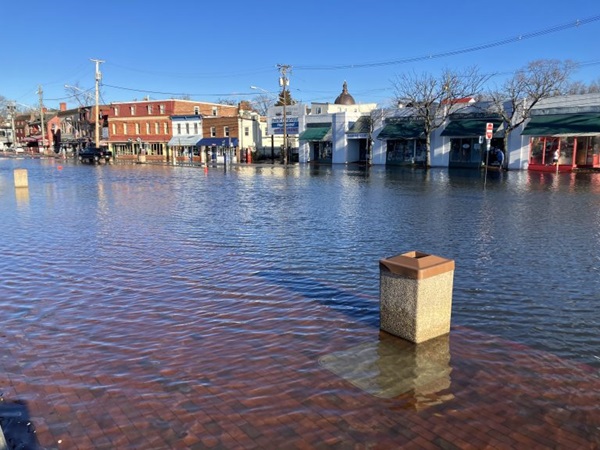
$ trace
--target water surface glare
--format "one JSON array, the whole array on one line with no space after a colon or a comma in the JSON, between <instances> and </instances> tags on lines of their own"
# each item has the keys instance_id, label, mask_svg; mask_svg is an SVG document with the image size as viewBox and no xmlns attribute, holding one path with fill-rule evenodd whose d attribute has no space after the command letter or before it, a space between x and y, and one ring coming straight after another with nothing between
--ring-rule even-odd
<instances>
[{"instance_id":1,"label":"water surface glare","mask_svg":"<svg viewBox=\"0 0 600 450\"><path fill-rule=\"evenodd\" d=\"M88 448L124 448L152 448L203 448L212 444L190 436L222 436L214 443L226 447L261 447L262 430L248 443L235 430L252 437L249 421L240 411L260 416L277 435L312 443L329 441L308 425L301 437L282 419L271 424L269 413L277 403L294 422L316 412L325 418L335 401L321 403L321 399L359 390L379 402L392 402L412 382L393 384L395 370L376 365L379 359L402 365L408 359L393 356L397 345L379 338L379 259L414 249L456 260L452 321L458 347L473 338L485 341L477 358L491 363L503 352L513 356L533 354L597 377L600 366L600 174L488 173L486 182L479 171L413 170L335 166L245 166L198 168L151 165L86 165L50 159L0 159L0 302L2 325L4 396L17 398L40 408L31 413L46 447L75 448ZM68 428L72 418L65 405L76 410L101 406L114 420L96 419L95 432ZM460 375L451 343L445 342L437 359L443 379L438 391L448 390ZM332 445L364 438L372 431L355 429L346 432L330 432ZM13 170L27 168L29 188L14 188ZM600 424L588 424L592 445L600 445ZM454 392L427 405L460 401L461 396ZM436 364L427 364L426 384L435 379ZM214 419L220 415L240 418L226 426ZM135 410L155 410L151 417L137 417ZM356 370L361 359L368 361L369 367ZM201 407L189 398L202 396ZM385 385L375 381L385 371ZM186 413L176 417L169 406ZM296 407L283 408L293 397ZM114 416L127 417L125 427ZM147 432L136 437L130 428Z\"/></svg>"}]
</instances>

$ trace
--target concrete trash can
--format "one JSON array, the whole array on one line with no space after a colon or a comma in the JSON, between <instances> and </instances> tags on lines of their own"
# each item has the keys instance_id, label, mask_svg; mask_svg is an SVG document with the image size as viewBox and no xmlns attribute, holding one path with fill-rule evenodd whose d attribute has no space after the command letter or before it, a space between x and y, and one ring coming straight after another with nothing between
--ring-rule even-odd
<instances>
[{"instance_id":1,"label":"concrete trash can","mask_svg":"<svg viewBox=\"0 0 600 450\"><path fill-rule=\"evenodd\" d=\"M13 173L14 177L14 184L16 188L20 188L23 187L27 188L28 186L28 173L26 169L15 169Z\"/></svg>"},{"instance_id":2,"label":"concrete trash can","mask_svg":"<svg viewBox=\"0 0 600 450\"><path fill-rule=\"evenodd\" d=\"M419 343L449 333L450 329L453 281L455 264L452 260L416 251L412 251L392 257L380 260L380 328L384 331L415 343Z\"/></svg>"}]
</instances>

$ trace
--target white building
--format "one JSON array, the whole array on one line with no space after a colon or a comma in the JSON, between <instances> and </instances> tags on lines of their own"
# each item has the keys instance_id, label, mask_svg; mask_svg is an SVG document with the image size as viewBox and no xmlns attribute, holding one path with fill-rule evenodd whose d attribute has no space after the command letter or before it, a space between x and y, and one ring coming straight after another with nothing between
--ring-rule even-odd
<instances>
[{"instance_id":1,"label":"white building","mask_svg":"<svg viewBox=\"0 0 600 450\"><path fill-rule=\"evenodd\" d=\"M347 83L344 82L342 92L333 103L311 103L310 113L299 117L299 148L298 152L299 162L345 163L362 162L367 163L370 159L371 113L376 107L376 103L364 104L357 104L352 96L348 92Z\"/></svg>"}]
</instances>

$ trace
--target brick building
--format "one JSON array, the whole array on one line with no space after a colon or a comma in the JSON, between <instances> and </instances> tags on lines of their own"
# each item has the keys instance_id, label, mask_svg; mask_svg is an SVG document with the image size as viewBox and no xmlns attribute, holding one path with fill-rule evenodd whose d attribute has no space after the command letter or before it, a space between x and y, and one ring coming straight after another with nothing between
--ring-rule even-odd
<instances>
[{"instance_id":1,"label":"brick building","mask_svg":"<svg viewBox=\"0 0 600 450\"><path fill-rule=\"evenodd\" d=\"M254 122L258 124L258 114L251 112L246 104L230 105L184 100L169 99L165 100L149 100L112 103L108 106L108 126L105 137L110 150L118 159L136 159L137 155L144 154L147 160L171 161L175 158L182 158L186 152L195 154L196 159L204 161L207 156L207 149L211 154L223 155L223 148L236 149L238 160L240 160L239 148L256 147L255 136L260 137L260 132L255 132Z\"/></svg>"}]
</instances>

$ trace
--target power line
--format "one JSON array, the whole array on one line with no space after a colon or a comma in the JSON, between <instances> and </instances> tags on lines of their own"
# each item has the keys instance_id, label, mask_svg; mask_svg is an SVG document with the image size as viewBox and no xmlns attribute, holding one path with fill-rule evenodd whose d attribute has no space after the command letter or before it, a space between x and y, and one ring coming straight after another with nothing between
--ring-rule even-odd
<instances>
[{"instance_id":1,"label":"power line","mask_svg":"<svg viewBox=\"0 0 600 450\"><path fill-rule=\"evenodd\" d=\"M213 96L217 97L232 96L249 95L253 95L256 93L192 93L183 93L167 92L138 89L131 88L106 84L101 84L104 86L116 89L131 91L149 94L166 95L177 96L188 96L192 97L201 96Z\"/></svg>"},{"instance_id":2,"label":"power line","mask_svg":"<svg viewBox=\"0 0 600 450\"><path fill-rule=\"evenodd\" d=\"M590 17L561 25L557 25L533 32L521 34L489 43L476 45L467 48L437 53L386 61L370 63L333 65L323 66L309 66L295 65L294 67L299 70L311 70L315 71L322 70L334 70L366 68L375 67L404 64L458 55L492 48L526 40L566 30L572 28L576 28L600 20L600 15Z\"/></svg>"}]
</instances>

